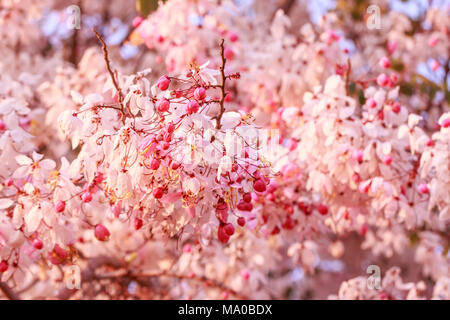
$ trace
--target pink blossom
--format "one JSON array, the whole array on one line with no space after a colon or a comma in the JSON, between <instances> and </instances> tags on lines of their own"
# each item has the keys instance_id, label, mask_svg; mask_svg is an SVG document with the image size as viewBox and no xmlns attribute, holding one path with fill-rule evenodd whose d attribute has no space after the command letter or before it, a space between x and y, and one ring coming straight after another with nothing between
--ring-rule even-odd
<instances>
[{"instance_id":1,"label":"pink blossom","mask_svg":"<svg viewBox=\"0 0 450 320\"><path fill-rule=\"evenodd\" d=\"M388 57L385 56L381 58L379 62L380 67L387 69L390 68L391 64L391 63Z\"/></svg>"},{"instance_id":2,"label":"pink blossom","mask_svg":"<svg viewBox=\"0 0 450 320\"><path fill-rule=\"evenodd\" d=\"M387 86L389 83L389 77L385 74L384 73L380 74L377 78L377 84L382 87Z\"/></svg>"},{"instance_id":3,"label":"pink blossom","mask_svg":"<svg viewBox=\"0 0 450 320\"><path fill-rule=\"evenodd\" d=\"M105 241L109 239L110 233L108 229L103 225L101 224L99 224L95 226L95 230L94 233L96 238L100 241Z\"/></svg>"},{"instance_id":4,"label":"pink blossom","mask_svg":"<svg viewBox=\"0 0 450 320\"><path fill-rule=\"evenodd\" d=\"M417 188L419 192L423 194L427 194L429 193L429 189L427 185L422 183L423 184L419 184Z\"/></svg>"},{"instance_id":5,"label":"pink blossom","mask_svg":"<svg viewBox=\"0 0 450 320\"><path fill-rule=\"evenodd\" d=\"M164 75L158 80L157 85L158 88L163 91L168 89L169 86L171 81L170 80L166 75Z\"/></svg>"}]
</instances>

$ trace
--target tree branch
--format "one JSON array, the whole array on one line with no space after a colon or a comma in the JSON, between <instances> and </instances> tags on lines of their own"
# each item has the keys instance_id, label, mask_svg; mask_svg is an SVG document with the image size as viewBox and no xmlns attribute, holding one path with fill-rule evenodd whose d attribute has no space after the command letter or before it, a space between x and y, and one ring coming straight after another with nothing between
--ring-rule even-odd
<instances>
[{"instance_id":1,"label":"tree branch","mask_svg":"<svg viewBox=\"0 0 450 320\"><path fill-rule=\"evenodd\" d=\"M221 290L226 291L238 298L243 300L247 300L247 297L244 296L220 282L215 280L209 279L203 276L189 275L180 274L167 272L168 271L160 271L158 272L152 272L132 273L128 273L105 275L101 275L97 277L100 279L107 279L124 277L135 278L156 278L165 277L174 278L182 280L191 280L195 281L200 282L208 286L212 286Z\"/></svg>"},{"instance_id":2,"label":"tree branch","mask_svg":"<svg viewBox=\"0 0 450 320\"><path fill-rule=\"evenodd\" d=\"M350 79L351 69L351 63L349 58L347 58L347 64L345 74L344 81L345 79L345 92L348 97L348 88Z\"/></svg>"},{"instance_id":3,"label":"tree branch","mask_svg":"<svg viewBox=\"0 0 450 320\"><path fill-rule=\"evenodd\" d=\"M88 264L86 268L82 271L81 276L81 283L89 282L94 280L98 278L96 274L97 269L103 266L109 266L115 269L118 269L124 267L123 263L117 259L109 256L102 255L97 257L91 258L84 258L88 260ZM74 290L66 288L62 288L57 295L58 299L65 300L69 299L75 292Z\"/></svg>"},{"instance_id":4,"label":"tree branch","mask_svg":"<svg viewBox=\"0 0 450 320\"><path fill-rule=\"evenodd\" d=\"M98 32L94 29L93 30L101 44L102 44L102 49L106 66L106 67L111 78L113 84L117 92L118 97L118 101L121 107L122 117L122 121L124 124L124 120L123 116L125 115L125 109L123 103L123 95L116 78L114 73L111 68L110 63L108 56L108 53L106 44Z\"/></svg>"},{"instance_id":5,"label":"tree branch","mask_svg":"<svg viewBox=\"0 0 450 320\"><path fill-rule=\"evenodd\" d=\"M219 113L216 118L216 129L220 129L221 125L220 122L223 114L225 110L224 104L225 94L226 96L225 89L225 83L227 78L225 75L225 69L226 59L224 55L224 39L221 39L220 44L221 65L220 69L221 77L221 83L219 87L221 91L221 96L219 104L220 105L220 109Z\"/></svg>"}]
</instances>

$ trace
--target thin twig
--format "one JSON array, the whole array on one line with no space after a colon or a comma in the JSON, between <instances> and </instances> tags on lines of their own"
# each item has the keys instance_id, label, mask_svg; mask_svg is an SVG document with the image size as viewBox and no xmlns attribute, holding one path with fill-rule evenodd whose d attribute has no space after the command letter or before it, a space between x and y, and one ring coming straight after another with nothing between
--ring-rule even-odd
<instances>
[{"instance_id":1,"label":"thin twig","mask_svg":"<svg viewBox=\"0 0 450 320\"><path fill-rule=\"evenodd\" d=\"M348 87L350 79L351 69L351 65L350 60L351 59L347 58L347 66L344 79L345 81L345 92L347 96L348 94Z\"/></svg>"},{"instance_id":2,"label":"thin twig","mask_svg":"<svg viewBox=\"0 0 450 320\"><path fill-rule=\"evenodd\" d=\"M121 107L122 117L125 115L125 109L123 103L123 95L121 90L116 79L116 77L114 73L111 68L110 63L108 56L108 53L106 44L103 39L98 32L94 29L93 30L101 44L102 44L102 49L106 66L106 67L111 78L113 84L117 92L118 97L118 101ZM122 118L123 123L124 122L124 118Z\"/></svg>"},{"instance_id":3,"label":"thin twig","mask_svg":"<svg viewBox=\"0 0 450 320\"><path fill-rule=\"evenodd\" d=\"M219 104L220 105L220 109L219 113L216 118L216 129L220 129L221 125L220 122L223 114L225 110L224 103L226 93L225 92L225 83L227 78L225 75L225 69L226 59L224 55L224 39L221 39L220 43L221 57L221 64L220 68L221 78L221 85L220 83L219 87L221 90L221 96Z\"/></svg>"}]
</instances>

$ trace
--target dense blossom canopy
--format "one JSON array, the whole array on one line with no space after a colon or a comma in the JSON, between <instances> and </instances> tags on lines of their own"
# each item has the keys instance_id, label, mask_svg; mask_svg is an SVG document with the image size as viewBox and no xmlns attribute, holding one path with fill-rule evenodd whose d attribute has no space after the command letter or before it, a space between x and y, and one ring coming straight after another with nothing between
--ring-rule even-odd
<instances>
[{"instance_id":1,"label":"dense blossom canopy","mask_svg":"<svg viewBox=\"0 0 450 320\"><path fill-rule=\"evenodd\" d=\"M137 8L132 1L79 1L80 16L67 9L73 3L62 0L0 0L0 296L13 299L320 299L450 299L450 284L450 8L448 4L431 2L425 9L412 2L400 11L398 1L337 1L323 13L307 1L263 1L199 0L137 1ZM380 9L376 18L366 10L371 4ZM378 18L381 29L369 27L372 19ZM380 282L370 273L366 270L380 270ZM80 20L80 27L70 28L72 18ZM151 13L141 9L150 2Z\"/></svg>"}]
</instances>

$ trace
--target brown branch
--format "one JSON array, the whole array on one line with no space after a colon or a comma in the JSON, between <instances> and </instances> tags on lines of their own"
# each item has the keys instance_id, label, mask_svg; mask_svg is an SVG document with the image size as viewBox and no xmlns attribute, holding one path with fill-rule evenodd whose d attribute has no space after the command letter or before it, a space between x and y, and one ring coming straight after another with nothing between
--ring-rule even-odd
<instances>
[{"instance_id":1,"label":"brown branch","mask_svg":"<svg viewBox=\"0 0 450 320\"><path fill-rule=\"evenodd\" d=\"M91 258L84 258L88 260L88 264L86 268L81 272L81 283L91 282L99 277L95 274L97 269L103 266L109 266L115 269L118 269L124 267L123 263L114 257L101 255L97 257ZM66 288L62 288L57 295L57 299L65 300L69 299L77 291Z\"/></svg>"},{"instance_id":2,"label":"brown branch","mask_svg":"<svg viewBox=\"0 0 450 320\"><path fill-rule=\"evenodd\" d=\"M345 74L344 78L345 82L345 92L347 96L348 94L348 88L350 79L351 69L351 65L350 60L351 59L347 58L347 65Z\"/></svg>"},{"instance_id":3,"label":"brown branch","mask_svg":"<svg viewBox=\"0 0 450 320\"><path fill-rule=\"evenodd\" d=\"M75 28L72 35L71 40L71 48L70 52L69 61L70 62L76 66L77 66L78 62L78 56L79 36L79 29ZM83 9L82 4L82 0L79 0L78 3L79 9L80 7L80 13Z\"/></svg>"},{"instance_id":4,"label":"brown branch","mask_svg":"<svg viewBox=\"0 0 450 320\"><path fill-rule=\"evenodd\" d=\"M122 121L124 124L124 120L125 121L123 117L125 114L125 109L123 103L123 95L121 90L119 86L115 75L111 68L106 44L103 39L98 32L94 29L93 30L101 44L102 44L102 49L106 66L107 69L112 81L115 88L117 92L118 98L119 103L121 107L122 117Z\"/></svg>"},{"instance_id":5,"label":"brown branch","mask_svg":"<svg viewBox=\"0 0 450 320\"><path fill-rule=\"evenodd\" d=\"M448 58L445 65L444 70L443 85L444 94L446 95L448 90L448 86L447 79L450 72L450 58ZM449 51L449 57L450 55L450 49Z\"/></svg>"},{"instance_id":6,"label":"brown branch","mask_svg":"<svg viewBox=\"0 0 450 320\"><path fill-rule=\"evenodd\" d=\"M220 68L221 78L221 83L219 87L221 91L221 96L219 104L220 105L220 109L219 113L216 117L216 129L220 129L221 125L220 122L223 114L225 110L224 104L225 94L226 96L225 89L225 83L227 78L225 75L225 69L226 59L224 55L224 39L221 39L220 44L221 64Z\"/></svg>"},{"instance_id":7,"label":"brown branch","mask_svg":"<svg viewBox=\"0 0 450 320\"><path fill-rule=\"evenodd\" d=\"M126 270L126 264L119 260L113 257L101 255L101 256L90 258L84 257L80 254L81 258L88 260L88 264L81 274L81 283L85 283L107 279L116 279L127 278L139 281L139 278L155 278L166 277L200 282L207 286L213 287L229 293L239 299L247 300L248 298L223 284L223 283L216 280L209 279L203 276L179 274L165 271L133 273ZM66 288L62 288L57 295L57 298L64 300L69 299L77 291ZM96 270L104 266L108 266L115 270L108 273L97 274Z\"/></svg>"},{"instance_id":8,"label":"brown branch","mask_svg":"<svg viewBox=\"0 0 450 320\"><path fill-rule=\"evenodd\" d=\"M207 286L211 286L230 293L239 299L245 300L249 299L243 295L228 287L222 283L216 280L209 279L203 276L199 276L193 275L193 276L181 274L166 272L168 271L160 271L158 272L154 272L130 273L103 275L98 276L99 279L108 279L124 277L135 278L155 278L166 277L179 279L184 280L190 280L194 281L201 282Z\"/></svg>"},{"instance_id":9,"label":"brown branch","mask_svg":"<svg viewBox=\"0 0 450 320\"><path fill-rule=\"evenodd\" d=\"M0 291L3 292L6 297L10 300L20 300L20 297L12 288L8 287L6 283L0 282Z\"/></svg>"}]
</instances>

